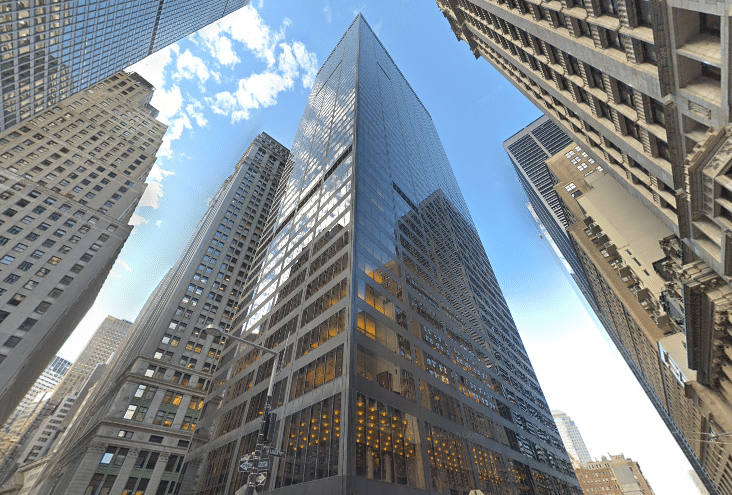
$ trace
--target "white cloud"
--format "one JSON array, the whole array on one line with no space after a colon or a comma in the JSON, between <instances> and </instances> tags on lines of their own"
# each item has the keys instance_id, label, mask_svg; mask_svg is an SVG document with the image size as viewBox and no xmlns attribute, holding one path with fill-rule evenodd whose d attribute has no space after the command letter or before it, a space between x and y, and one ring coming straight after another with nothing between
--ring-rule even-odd
<instances>
[{"instance_id":1,"label":"white cloud","mask_svg":"<svg viewBox=\"0 0 732 495\"><path fill-rule=\"evenodd\" d=\"M331 25L332 19L332 11L330 6L327 2L323 8L323 11L325 15L327 23Z\"/></svg>"},{"instance_id":2,"label":"white cloud","mask_svg":"<svg viewBox=\"0 0 732 495\"><path fill-rule=\"evenodd\" d=\"M156 209L160 206L160 201L164 194L162 181L169 176L174 175L174 171L165 170L159 167L159 166L156 162L151 169L147 179L147 187L139 203L139 207L149 207Z\"/></svg>"},{"instance_id":3,"label":"white cloud","mask_svg":"<svg viewBox=\"0 0 732 495\"><path fill-rule=\"evenodd\" d=\"M163 87L165 82L165 69L172 59L172 53L179 53L179 47L177 42L156 52L130 67L129 70L136 72L142 76L155 87L159 89Z\"/></svg>"},{"instance_id":4,"label":"white cloud","mask_svg":"<svg viewBox=\"0 0 732 495\"><path fill-rule=\"evenodd\" d=\"M212 77L217 81L220 80L220 76L217 72L209 70L202 59L192 54L190 50L186 49L183 53L178 55L176 62L177 71L173 74L173 78L177 80L184 79L190 79L197 78L202 84Z\"/></svg>"},{"instance_id":5,"label":"white cloud","mask_svg":"<svg viewBox=\"0 0 732 495\"><path fill-rule=\"evenodd\" d=\"M274 31L270 26L266 25L255 9L250 4L234 12L201 30L198 34L210 52L222 65L231 66L241 61L232 50L231 42L223 39L230 39L244 44L246 48L254 53L260 60L264 60L270 68L276 63L275 48L277 44L284 39L284 28L290 24L289 19L284 19L281 31Z\"/></svg>"},{"instance_id":6,"label":"white cloud","mask_svg":"<svg viewBox=\"0 0 732 495\"><path fill-rule=\"evenodd\" d=\"M155 223L155 224L157 227L161 227L163 223L163 220L157 220Z\"/></svg>"},{"instance_id":7,"label":"white cloud","mask_svg":"<svg viewBox=\"0 0 732 495\"><path fill-rule=\"evenodd\" d=\"M302 69L302 83L305 88L311 86L317 71L317 60L315 54L307 51L306 46L297 40L290 45L284 42L277 45L281 52L277 59L277 66L260 73L253 74L246 78L239 80L236 91L232 92L226 91L217 93L214 97L206 100L216 114L231 115L232 123L249 118L250 111L275 105L278 93L292 89Z\"/></svg>"},{"instance_id":8,"label":"white cloud","mask_svg":"<svg viewBox=\"0 0 732 495\"><path fill-rule=\"evenodd\" d=\"M186 106L186 111L190 117L194 119L196 123L199 127L203 127L207 125L207 121L202 111L204 107L202 103L194 99L191 99L191 103Z\"/></svg>"},{"instance_id":9,"label":"white cloud","mask_svg":"<svg viewBox=\"0 0 732 495\"><path fill-rule=\"evenodd\" d=\"M154 94L151 103L159 112L157 119L166 124L170 124L170 119L180 111L183 102L183 98L180 89L177 85L173 85L170 89L162 88L157 89Z\"/></svg>"},{"instance_id":10,"label":"white cloud","mask_svg":"<svg viewBox=\"0 0 732 495\"><path fill-rule=\"evenodd\" d=\"M129 222L130 225L134 226L138 226L144 223L148 223L148 219L147 219L140 215L136 213L134 213L131 218Z\"/></svg>"}]
</instances>

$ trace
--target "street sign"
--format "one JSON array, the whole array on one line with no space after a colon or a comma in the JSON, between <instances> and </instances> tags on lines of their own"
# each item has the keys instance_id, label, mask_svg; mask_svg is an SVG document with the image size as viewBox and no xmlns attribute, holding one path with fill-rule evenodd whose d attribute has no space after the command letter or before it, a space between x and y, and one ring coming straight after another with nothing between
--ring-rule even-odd
<instances>
[{"instance_id":1,"label":"street sign","mask_svg":"<svg viewBox=\"0 0 732 495\"><path fill-rule=\"evenodd\" d=\"M261 473L251 473L248 477L247 484L249 487L258 486L262 486L266 483L267 475L266 471Z\"/></svg>"},{"instance_id":2,"label":"street sign","mask_svg":"<svg viewBox=\"0 0 732 495\"><path fill-rule=\"evenodd\" d=\"M252 460L244 460L240 462L238 471L241 472L250 472L254 470L254 461Z\"/></svg>"},{"instance_id":3,"label":"street sign","mask_svg":"<svg viewBox=\"0 0 732 495\"><path fill-rule=\"evenodd\" d=\"M262 472L264 472L269 471L270 467L270 459L268 458L261 458L257 460L257 471L261 473Z\"/></svg>"},{"instance_id":4,"label":"street sign","mask_svg":"<svg viewBox=\"0 0 732 495\"><path fill-rule=\"evenodd\" d=\"M285 451L276 447L264 446L263 449L263 453L265 454L274 456L279 457L284 457L286 453Z\"/></svg>"}]
</instances>

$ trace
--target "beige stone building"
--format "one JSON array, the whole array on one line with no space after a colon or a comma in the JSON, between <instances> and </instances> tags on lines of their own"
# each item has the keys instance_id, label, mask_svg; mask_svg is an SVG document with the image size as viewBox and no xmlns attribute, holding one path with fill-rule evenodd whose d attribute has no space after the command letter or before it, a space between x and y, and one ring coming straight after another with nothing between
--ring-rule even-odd
<instances>
[{"instance_id":1,"label":"beige stone building","mask_svg":"<svg viewBox=\"0 0 732 495\"><path fill-rule=\"evenodd\" d=\"M53 398L58 401L69 395L77 394L81 389L99 364L105 363L116 353L131 327L132 322L107 316L95 332L54 392Z\"/></svg>"},{"instance_id":2,"label":"beige stone building","mask_svg":"<svg viewBox=\"0 0 732 495\"><path fill-rule=\"evenodd\" d=\"M680 247L673 233L633 196L623 189L600 164L585 168L586 161L575 162L585 151L574 143L546 162L557 182L555 186L570 221L568 233L596 299L599 310L610 324L607 330L663 419L682 448L692 460L697 459L708 475L717 472L716 455L711 455L714 450L723 448L723 444L712 444L700 433L720 421L727 422L732 416L732 410L726 405L705 400L698 400L699 394L717 394L698 381L698 372L690 368L687 353L688 348L683 299L673 277L673 268L679 263L675 253ZM721 493L728 493L722 474L717 482ZM725 426L715 426L715 431L727 431Z\"/></svg>"},{"instance_id":3,"label":"beige stone building","mask_svg":"<svg viewBox=\"0 0 732 495\"><path fill-rule=\"evenodd\" d=\"M93 303L132 228L128 223L146 187L145 182L167 127L154 119L158 112L149 104L153 91L152 86L138 75L121 72L66 99L33 118L0 134L0 421L4 421L26 393Z\"/></svg>"},{"instance_id":4,"label":"beige stone building","mask_svg":"<svg viewBox=\"0 0 732 495\"><path fill-rule=\"evenodd\" d=\"M727 1L661 0L436 0L457 38L466 41L476 58L484 58L574 139L639 206L651 214L669 232L663 247L667 257L663 283L671 285L662 304L672 307L686 337L686 355L666 367L671 375L682 370L684 364L697 375L682 391L703 415L694 434L679 442L711 493L732 493L732 458L714 438L729 431L732 372L732 325L729 317L732 274L732 130L730 123L730 9ZM600 249L604 260L623 257L638 281L624 276L642 310L622 314L627 308L618 299L607 307L621 316L617 336L639 345L628 358L639 366L635 374L649 372L647 381L640 382L660 409L665 398L678 392L675 386L664 389L666 372L651 374L657 355L671 355L656 348L667 330L663 315L655 314L653 271L639 266L620 249ZM684 408L669 414L696 421ZM607 287L610 302L618 292ZM675 436L674 423L664 418Z\"/></svg>"},{"instance_id":5,"label":"beige stone building","mask_svg":"<svg viewBox=\"0 0 732 495\"><path fill-rule=\"evenodd\" d=\"M585 465L575 464L575 472L582 488L584 495L653 495L654 493L644 476L637 462L620 455L603 456L599 461L594 461Z\"/></svg>"}]
</instances>

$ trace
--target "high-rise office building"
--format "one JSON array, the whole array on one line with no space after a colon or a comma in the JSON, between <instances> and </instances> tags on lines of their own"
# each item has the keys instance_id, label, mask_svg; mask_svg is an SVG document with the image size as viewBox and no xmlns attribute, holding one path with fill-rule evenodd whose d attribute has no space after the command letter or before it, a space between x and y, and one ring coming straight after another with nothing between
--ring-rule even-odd
<instances>
[{"instance_id":1,"label":"high-rise office building","mask_svg":"<svg viewBox=\"0 0 732 495\"><path fill-rule=\"evenodd\" d=\"M95 84L166 46L196 31L247 4L249 0L205 0L194 2L183 0L91 0L83 2L48 2L44 0L22 0L0 4L0 30L3 34L0 40L0 85L3 103L0 115L0 132L21 123L75 93Z\"/></svg>"},{"instance_id":2,"label":"high-rise office building","mask_svg":"<svg viewBox=\"0 0 732 495\"><path fill-rule=\"evenodd\" d=\"M645 478L638 463L621 455L602 456L599 461L594 461L574 468L583 491L586 495L597 493L608 495L654 495L654 492Z\"/></svg>"},{"instance_id":3,"label":"high-rise office building","mask_svg":"<svg viewBox=\"0 0 732 495\"><path fill-rule=\"evenodd\" d=\"M158 112L149 104L154 89L141 76L121 72L72 96L24 123L0 134L0 282L0 421L4 422L91 306L132 229L128 223L146 187L145 182L167 127L154 119Z\"/></svg>"},{"instance_id":4,"label":"high-rise office building","mask_svg":"<svg viewBox=\"0 0 732 495\"><path fill-rule=\"evenodd\" d=\"M552 410L552 415L558 428L561 439L568 453L576 460L584 465L592 461L592 459L583 440L578 428L572 419L564 412L556 410Z\"/></svg>"},{"instance_id":5,"label":"high-rise office building","mask_svg":"<svg viewBox=\"0 0 732 495\"><path fill-rule=\"evenodd\" d=\"M679 246L671 231L633 196L623 189L600 165L580 170L573 160L581 148L572 144L547 161L547 166L557 182L555 186L569 222L568 234L595 297L599 313L609 334L662 418L700 476L711 486L724 480L714 480L714 471L710 472L709 453L719 448L724 451L725 445L717 446L707 442L699 432L704 431L709 420L725 422L732 416L732 408L695 400L692 391L699 386L697 372L689 368L687 358L687 343L691 337L685 331L682 297L672 280L673 267ZM718 488L721 493L730 493L721 482Z\"/></svg>"},{"instance_id":6,"label":"high-rise office building","mask_svg":"<svg viewBox=\"0 0 732 495\"><path fill-rule=\"evenodd\" d=\"M54 399L61 400L65 397L79 392L98 365L108 362L109 358L120 350L120 346L132 325L129 321L107 316L92 336L54 392Z\"/></svg>"},{"instance_id":7,"label":"high-rise office building","mask_svg":"<svg viewBox=\"0 0 732 495\"><path fill-rule=\"evenodd\" d=\"M554 187L554 180L546 166L546 160L571 143L571 139L555 124L544 115L528 126L504 141L503 145L508 155L509 159L530 202L532 214L538 218L539 225L546 230L547 240L552 248L559 251L557 255L569 268L569 273L592 308L595 309L594 297L591 292L565 230L568 224ZM590 157L588 161L595 162Z\"/></svg>"},{"instance_id":8,"label":"high-rise office building","mask_svg":"<svg viewBox=\"0 0 732 495\"><path fill-rule=\"evenodd\" d=\"M730 128L730 59L725 56L731 41L729 5L725 2L706 3L677 0L565 0L540 4L517 0L435 0L459 40L465 40L476 57L486 59L563 130L675 236L665 244L678 254L666 274L680 296L679 317L685 321L686 363L698 375L686 392L694 401L717 413L706 415L690 444L731 430L729 408L732 399L732 357L723 349L732 339L732 287L729 282L732 276L732 181L728 164L732 155L732 132ZM710 442L695 450L706 473L699 473L711 492L732 493L732 467L719 460L727 456L721 444Z\"/></svg>"},{"instance_id":9,"label":"high-rise office building","mask_svg":"<svg viewBox=\"0 0 732 495\"><path fill-rule=\"evenodd\" d=\"M230 330L251 269L256 264L253 253L261 237L266 235L265 224L290 151L263 132L253 142L211 200L208 209L178 261L151 295L110 364L104 377L95 387L60 444L40 481L42 493L155 493L161 495L174 493L181 467L202 407L204 396L216 367L222 346L221 335L205 332L206 326L212 324Z\"/></svg>"},{"instance_id":10,"label":"high-rise office building","mask_svg":"<svg viewBox=\"0 0 732 495\"><path fill-rule=\"evenodd\" d=\"M271 371L278 366L272 405L279 418L273 444L286 452L282 458L274 458L263 489L280 494L374 493L385 490L395 494L465 493L478 488L488 493L539 492L577 494L580 490L546 403L429 114L364 19L359 15L319 70L295 138L287 172L277 193L282 198L271 218L273 238L258 249L261 269L252 275L251 302L239 306L238 315L247 337L282 353L280 362L232 340L224 352L186 460L180 494L238 494L248 477L237 470L240 458L254 449Z\"/></svg>"}]
</instances>

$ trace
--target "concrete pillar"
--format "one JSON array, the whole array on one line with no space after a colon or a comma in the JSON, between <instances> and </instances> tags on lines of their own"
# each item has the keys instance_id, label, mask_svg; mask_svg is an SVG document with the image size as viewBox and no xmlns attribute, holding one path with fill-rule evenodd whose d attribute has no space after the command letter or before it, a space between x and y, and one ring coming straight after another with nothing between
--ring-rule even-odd
<instances>
[{"instance_id":1,"label":"concrete pillar","mask_svg":"<svg viewBox=\"0 0 732 495\"><path fill-rule=\"evenodd\" d=\"M122 493L122 491L136 462L140 452L140 448L131 449L120 470L114 485L113 485L110 494L117 494Z\"/></svg>"}]
</instances>

